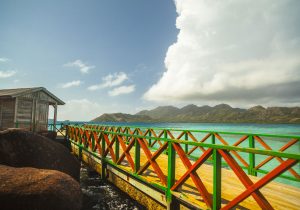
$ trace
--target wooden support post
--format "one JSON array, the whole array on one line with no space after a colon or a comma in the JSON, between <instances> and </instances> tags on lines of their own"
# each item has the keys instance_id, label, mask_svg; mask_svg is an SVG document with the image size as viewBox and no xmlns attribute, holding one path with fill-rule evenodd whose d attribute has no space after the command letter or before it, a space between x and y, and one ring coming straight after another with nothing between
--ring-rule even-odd
<instances>
[{"instance_id":1,"label":"wooden support post","mask_svg":"<svg viewBox=\"0 0 300 210\"><path fill-rule=\"evenodd\" d=\"M221 156L216 148L213 151L213 210L217 210L221 208Z\"/></svg>"},{"instance_id":2,"label":"wooden support post","mask_svg":"<svg viewBox=\"0 0 300 210\"><path fill-rule=\"evenodd\" d=\"M214 144L215 144L215 133L212 133L211 136L211 143ZM214 154L211 158L212 161L214 158Z\"/></svg>"},{"instance_id":3,"label":"wooden support post","mask_svg":"<svg viewBox=\"0 0 300 210\"><path fill-rule=\"evenodd\" d=\"M18 122L17 113L18 115L18 98L16 97L15 101L14 116L14 123L16 128L18 128L19 127Z\"/></svg>"},{"instance_id":4,"label":"wooden support post","mask_svg":"<svg viewBox=\"0 0 300 210\"><path fill-rule=\"evenodd\" d=\"M171 189L175 182L175 174L176 158L176 154L174 149L172 145L172 141L168 141L168 169L167 186L166 196L167 200L167 209L175 209L175 204L176 202L172 199L173 197L171 191Z\"/></svg>"},{"instance_id":5,"label":"wooden support post","mask_svg":"<svg viewBox=\"0 0 300 210\"><path fill-rule=\"evenodd\" d=\"M32 131L35 132L36 128L36 114L37 104L37 100L35 96L33 97L32 106L32 118L31 122L32 124L31 128L32 126Z\"/></svg>"},{"instance_id":6,"label":"wooden support post","mask_svg":"<svg viewBox=\"0 0 300 210\"><path fill-rule=\"evenodd\" d=\"M248 174L250 175L257 176L257 172L255 170L255 154L253 153L249 153L249 161ZM249 147L251 148L255 148L255 143L254 139L252 135L250 135L249 138Z\"/></svg>"},{"instance_id":7,"label":"wooden support post","mask_svg":"<svg viewBox=\"0 0 300 210\"><path fill-rule=\"evenodd\" d=\"M188 154L188 144L185 144L185 154ZM189 133L185 132L185 141L188 141L188 134Z\"/></svg>"},{"instance_id":8,"label":"wooden support post","mask_svg":"<svg viewBox=\"0 0 300 210\"><path fill-rule=\"evenodd\" d=\"M69 133L68 135L69 130L69 126L67 125L65 125L65 138L64 136L65 140L67 140L68 142L69 138Z\"/></svg>"},{"instance_id":9,"label":"wooden support post","mask_svg":"<svg viewBox=\"0 0 300 210\"><path fill-rule=\"evenodd\" d=\"M151 149L151 140L152 142L151 135L152 137L151 129L149 129L149 138L150 136L149 141L149 146Z\"/></svg>"},{"instance_id":10,"label":"wooden support post","mask_svg":"<svg viewBox=\"0 0 300 210\"><path fill-rule=\"evenodd\" d=\"M137 173L139 171L140 167L140 145L137 138L135 140L135 162L134 160L135 164L135 173Z\"/></svg>"},{"instance_id":11,"label":"wooden support post","mask_svg":"<svg viewBox=\"0 0 300 210\"><path fill-rule=\"evenodd\" d=\"M55 131L57 119L57 103L55 103L54 108L54 114L53 127L53 131Z\"/></svg>"},{"instance_id":12,"label":"wooden support post","mask_svg":"<svg viewBox=\"0 0 300 210\"><path fill-rule=\"evenodd\" d=\"M129 130L128 132L129 127L126 127L126 140L125 144L129 144L128 140L128 136L127 136L129 132Z\"/></svg>"},{"instance_id":13,"label":"wooden support post","mask_svg":"<svg viewBox=\"0 0 300 210\"><path fill-rule=\"evenodd\" d=\"M215 144L215 136L213 132L211 136L212 138L211 137L212 144Z\"/></svg>"},{"instance_id":14,"label":"wooden support post","mask_svg":"<svg viewBox=\"0 0 300 210\"><path fill-rule=\"evenodd\" d=\"M115 139L116 137L115 142L115 157L116 163L118 161L119 157L119 151L120 153L119 146L119 142L116 136ZM118 132L120 133L120 128L118 128L117 131ZM123 140L123 138L125 137L121 136L122 140Z\"/></svg>"},{"instance_id":15,"label":"wooden support post","mask_svg":"<svg viewBox=\"0 0 300 210\"><path fill-rule=\"evenodd\" d=\"M163 130L164 135L164 139L167 139L168 138L168 134L167 130ZM164 154L168 155L168 150L167 150L163 152L165 153Z\"/></svg>"},{"instance_id":16,"label":"wooden support post","mask_svg":"<svg viewBox=\"0 0 300 210\"><path fill-rule=\"evenodd\" d=\"M91 131L90 136L91 134L92 146L92 152L96 151L95 150L95 141L93 132L95 131Z\"/></svg>"},{"instance_id":17,"label":"wooden support post","mask_svg":"<svg viewBox=\"0 0 300 210\"><path fill-rule=\"evenodd\" d=\"M81 162L82 158L82 146L83 145L79 144L79 149L78 147L79 150L78 157Z\"/></svg>"},{"instance_id":18,"label":"wooden support post","mask_svg":"<svg viewBox=\"0 0 300 210\"><path fill-rule=\"evenodd\" d=\"M104 132L101 139L102 152L101 150L101 179L104 180L106 179L106 168L105 153L105 140L103 136L104 135L106 135Z\"/></svg>"}]
</instances>

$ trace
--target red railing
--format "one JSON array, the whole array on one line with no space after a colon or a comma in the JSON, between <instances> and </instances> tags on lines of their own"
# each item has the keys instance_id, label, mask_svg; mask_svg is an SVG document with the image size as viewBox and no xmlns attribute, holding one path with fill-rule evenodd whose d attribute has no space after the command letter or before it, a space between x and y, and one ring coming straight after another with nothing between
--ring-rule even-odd
<instances>
[{"instance_id":1,"label":"red railing","mask_svg":"<svg viewBox=\"0 0 300 210\"><path fill-rule=\"evenodd\" d=\"M221 209L230 209L237 206L242 207L252 205L251 198L254 199L254 204L263 209L273 209L272 202L278 202L268 198L271 193L262 193L261 189L278 177L291 181L299 185L299 164L300 156L299 152L286 152L291 149L299 149L299 141L300 137L296 136L249 134L226 132L180 130L145 128L116 127L89 125L83 126L68 126L68 138L80 148L92 153L108 164L118 167L135 177L152 185L157 188L166 192L167 199L170 203L173 197L181 199L185 196L189 198L193 197L196 204L204 203L206 208ZM230 175L241 182L241 188L228 197L222 186L222 174L232 171ZM289 139L277 150L273 150L264 139L277 138ZM205 175L201 174L201 167L208 167L212 171ZM261 158L260 163L256 164L257 156ZM268 164L270 169L260 169ZM253 181L258 172L260 176ZM181 167L175 165L181 162ZM207 176L213 176L209 180ZM250 199L250 201L242 202Z\"/></svg>"}]
</instances>

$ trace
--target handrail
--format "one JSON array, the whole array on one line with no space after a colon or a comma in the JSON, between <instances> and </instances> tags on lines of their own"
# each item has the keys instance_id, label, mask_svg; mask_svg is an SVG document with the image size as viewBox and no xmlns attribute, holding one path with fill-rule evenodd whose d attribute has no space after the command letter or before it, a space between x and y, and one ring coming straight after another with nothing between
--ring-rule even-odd
<instances>
[{"instance_id":1,"label":"handrail","mask_svg":"<svg viewBox=\"0 0 300 210\"><path fill-rule=\"evenodd\" d=\"M63 136L65 137L66 135L63 131L67 130L66 129L65 126L67 126L63 123L54 124L52 123L39 123L40 126L45 126L45 128L48 128L44 130L47 131L53 131L58 132ZM33 126L33 124L32 122L28 122L18 121L13 124L15 124L15 128L17 128L24 127L25 129L27 128L23 126L26 125L24 126L29 126L28 129L31 130L32 130Z\"/></svg>"},{"instance_id":2,"label":"handrail","mask_svg":"<svg viewBox=\"0 0 300 210\"><path fill-rule=\"evenodd\" d=\"M131 169L128 173L141 180L146 181L151 185L165 191L168 202L171 202L175 194L180 191L180 188L190 176L194 184L205 203L208 208L220 209L222 201L220 192L221 190L221 167L226 166L232 169L232 170L246 187L246 191L225 205L224 209L234 207L253 194L253 188L257 192L266 184L279 177L293 181L300 182L299 171L293 168L300 160L300 153L286 152L288 148L299 146L299 142L300 136L264 134L208 131L150 128L126 126L88 125L77 126L71 125L67 127L67 138L79 147L101 159L103 165L110 164L122 170L125 170L119 167L126 158ZM214 181L212 196L205 187L196 171L205 162L212 162ZM290 140L277 151L271 148L263 138L285 138ZM175 176L176 169L175 160L176 155L179 157L187 169L187 171L181 178L176 181ZM159 181L157 182L149 182L143 177L143 173L148 170L151 165ZM157 163L156 159L163 154L168 154L167 174ZM264 198L254 195L254 197L260 207L264 209L272 209L271 204ZM273 158L279 162L271 171L260 168L269 163ZM246 169L249 175L256 176L258 173L267 174L254 184L249 177L244 171ZM232 144L227 142L226 135L233 135L239 137L238 141ZM141 166L141 151L143 151L147 158L147 162ZM269 156L258 164L256 164L257 159L257 155ZM197 132L207 134L203 137L197 136ZM248 141L248 146L238 146L242 143ZM134 157L129 153L133 149L135 150ZM264 149L256 148L259 143ZM282 174L288 170L291 175ZM241 154L249 154L247 159ZM194 155L192 154L197 150L201 152ZM178 136L174 138L175 132ZM123 152L121 155L120 146Z\"/></svg>"},{"instance_id":3,"label":"handrail","mask_svg":"<svg viewBox=\"0 0 300 210\"><path fill-rule=\"evenodd\" d=\"M98 126L111 127L117 127L134 128L160 130L164 130L166 129L172 131L186 131L202 133L210 133L214 132L215 133L225 134L240 135L254 135L266 137L270 137L287 138L296 138L299 140L300 140L300 136L294 135L273 134L259 133L240 132L219 131L217 130L206 130L188 129L179 129L175 128L159 127L138 126L121 126L110 124L105 125L91 124L87 124L83 123L82 125L76 125L79 127L91 126L95 126L100 127Z\"/></svg>"}]
</instances>

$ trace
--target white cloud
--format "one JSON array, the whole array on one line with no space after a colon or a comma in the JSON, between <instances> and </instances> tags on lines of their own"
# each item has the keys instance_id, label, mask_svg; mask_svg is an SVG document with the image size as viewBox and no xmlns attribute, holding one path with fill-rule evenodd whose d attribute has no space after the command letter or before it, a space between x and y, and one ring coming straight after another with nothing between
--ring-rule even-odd
<instances>
[{"instance_id":1,"label":"white cloud","mask_svg":"<svg viewBox=\"0 0 300 210\"><path fill-rule=\"evenodd\" d=\"M135 89L135 85L130 85L126 86L123 86L117 87L107 93L111 96L116 96L124 94L128 94L134 91Z\"/></svg>"},{"instance_id":2,"label":"white cloud","mask_svg":"<svg viewBox=\"0 0 300 210\"><path fill-rule=\"evenodd\" d=\"M68 100L65 105L61 106L58 107L58 119L61 120L74 120L74 121L78 120L83 121L87 121L95 118L102 114L104 107L98 103L96 102L91 101L87 99L71 99L73 100ZM53 117L53 110L51 109L49 114L49 118L52 119Z\"/></svg>"},{"instance_id":3,"label":"white cloud","mask_svg":"<svg viewBox=\"0 0 300 210\"><path fill-rule=\"evenodd\" d=\"M75 67L79 68L79 69L82 74L86 74L89 73L90 70L96 67L94 66L89 66L81 61L82 60L75 60L75 61L64 64L65 67Z\"/></svg>"},{"instance_id":4,"label":"white cloud","mask_svg":"<svg viewBox=\"0 0 300 210\"><path fill-rule=\"evenodd\" d=\"M3 62L4 63L10 61L10 59L4 57L0 57L0 63Z\"/></svg>"},{"instance_id":5,"label":"white cloud","mask_svg":"<svg viewBox=\"0 0 300 210\"><path fill-rule=\"evenodd\" d=\"M180 30L176 42L169 47L165 59L166 70L158 82L151 87L143 96L146 100L159 101L186 101L191 100L204 102L211 101L233 101L255 99L260 100L264 99L266 103L272 100L282 100L289 94L293 97L298 96L295 92L300 83L300 30L298 23L300 16L296 8L300 6L300 1L264 0L258 2L250 0L244 1L237 0L227 1L181 0L175 0L178 15L176 26ZM274 87L278 87L280 94L274 92Z\"/></svg>"},{"instance_id":6,"label":"white cloud","mask_svg":"<svg viewBox=\"0 0 300 210\"><path fill-rule=\"evenodd\" d=\"M0 71L0 79L3 78L8 78L13 76L18 72L14 71Z\"/></svg>"},{"instance_id":7,"label":"white cloud","mask_svg":"<svg viewBox=\"0 0 300 210\"><path fill-rule=\"evenodd\" d=\"M75 87L80 85L83 83L79 80L75 80L64 84L60 87L65 88Z\"/></svg>"},{"instance_id":8,"label":"white cloud","mask_svg":"<svg viewBox=\"0 0 300 210\"><path fill-rule=\"evenodd\" d=\"M126 73L122 72L116 72L118 73L110 74L102 78L102 83L98 85L93 85L89 87L88 86L88 90L92 90L91 91L105 88L110 87L114 87L120 85L125 81L128 80L128 77Z\"/></svg>"}]
</instances>

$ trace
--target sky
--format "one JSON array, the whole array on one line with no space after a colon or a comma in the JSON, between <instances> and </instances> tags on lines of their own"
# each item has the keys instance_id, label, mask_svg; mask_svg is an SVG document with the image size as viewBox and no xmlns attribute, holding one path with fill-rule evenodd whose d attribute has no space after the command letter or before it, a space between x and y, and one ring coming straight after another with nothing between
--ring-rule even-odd
<instances>
[{"instance_id":1,"label":"sky","mask_svg":"<svg viewBox=\"0 0 300 210\"><path fill-rule=\"evenodd\" d=\"M248 108L259 104L265 106L300 106L300 1L296 0L233 0L227 1L207 0L67 0L35 0L0 0L0 89L43 86L67 103L58 109L58 120L90 120L104 113L113 113L117 112L132 113L162 105L172 105L181 107L192 103L200 106L227 103L234 107Z\"/></svg>"}]
</instances>

